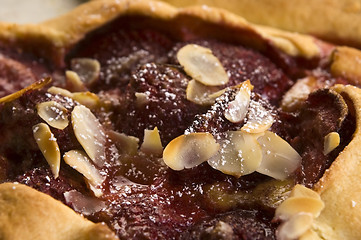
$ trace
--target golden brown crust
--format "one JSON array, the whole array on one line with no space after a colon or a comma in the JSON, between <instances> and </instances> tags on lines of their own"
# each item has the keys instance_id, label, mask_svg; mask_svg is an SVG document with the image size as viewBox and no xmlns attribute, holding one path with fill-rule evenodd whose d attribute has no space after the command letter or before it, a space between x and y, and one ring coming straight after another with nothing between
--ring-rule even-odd
<instances>
[{"instance_id":1,"label":"golden brown crust","mask_svg":"<svg viewBox=\"0 0 361 240\"><path fill-rule=\"evenodd\" d=\"M356 120L356 130L353 139L340 154L314 188L320 195L325 204L325 208L315 222L314 228L319 235L324 239L357 239L361 236L359 231L361 224L361 188L360 184L361 162L361 153L359 147L361 143L361 89L351 86L338 85L334 88L352 103Z\"/></svg>"},{"instance_id":2,"label":"golden brown crust","mask_svg":"<svg viewBox=\"0 0 361 240\"><path fill-rule=\"evenodd\" d=\"M56 240L60 239L77 240L88 240L92 239L105 240L113 240L117 238L107 226L100 223L96 224L84 218L62 203L43 193L37 191L31 188L21 184L11 183L5 183L0 185L0 239L6 240L23 239L31 239L46 240L51 239Z\"/></svg>"},{"instance_id":3,"label":"golden brown crust","mask_svg":"<svg viewBox=\"0 0 361 240\"><path fill-rule=\"evenodd\" d=\"M259 24L266 25L290 31L296 31L302 33L311 34L330 41L335 41L339 43L345 43L360 47L361 45L361 28L360 24L361 18L361 0L355 0L297 0L230 0L226 1L220 0L185 0L181 1L173 0L162 0L178 7L184 7L192 5L201 5L205 4L211 6L223 8L229 11L237 14L254 23Z\"/></svg>"},{"instance_id":4,"label":"golden brown crust","mask_svg":"<svg viewBox=\"0 0 361 240\"><path fill-rule=\"evenodd\" d=\"M264 45L270 42L283 51L292 56L301 56L307 58L319 57L321 53L319 48L312 37L254 25L240 17L223 10L210 8L199 7L192 7L181 9L177 9L165 3L140 0L131 1L127 0L122 1L100 0L85 4L62 16L38 25L23 25L0 23L0 40L4 39L8 42L15 42L21 45L24 44L24 38L28 42L41 44L46 52L42 54L46 56L49 52L59 61L64 51L83 38L85 34L101 26L119 16L130 15L136 15L147 16L154 19L166 21L175 25L175 26L169 29L180 32L182 25L186 25L190 21L199 23L194 25L199 28L203 27L207 28L205 23L213 23L235 32L228 33L238 41L253 44ZM238 31L245 31L257 36L250 39L244 39L246 34L234 34Z\"/></svg>"},{"instance_id":5,"label":"golden brown crust","mask_svg":"<svg viewBox=\"0 0 361 240\"><path fill-rule=\"evenodd\" d=\"M351 84L358 85L361 81L361 70L360 66L361 56L361 51L348 47L337 47L333 52L331 59L331 65L330 69L332 74L336 77L342 77L348 80Z\"/></svg>"}]
</instances>

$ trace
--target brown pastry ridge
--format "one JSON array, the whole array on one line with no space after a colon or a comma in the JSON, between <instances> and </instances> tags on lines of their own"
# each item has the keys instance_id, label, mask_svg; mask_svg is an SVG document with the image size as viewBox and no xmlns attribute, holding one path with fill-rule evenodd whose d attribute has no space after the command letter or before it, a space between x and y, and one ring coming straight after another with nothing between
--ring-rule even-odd
<instances>
[{"instance_id":1,"label":"brown pastry ridge","mask_svg":"<svg viewBox=\"0 0 361 240\"><path fill-rule=\"evenodd\" d=\"M60 239L77 240L89 240L93 239L102 240L107 240L118 239L115 235L105 224L99 223L96 224L84 218L65 205L49 196L24 185L15 183L5 183L0 185L0 239L36 239L40 240L44 239L62 240Z\"/></svg>"}]
</instances>

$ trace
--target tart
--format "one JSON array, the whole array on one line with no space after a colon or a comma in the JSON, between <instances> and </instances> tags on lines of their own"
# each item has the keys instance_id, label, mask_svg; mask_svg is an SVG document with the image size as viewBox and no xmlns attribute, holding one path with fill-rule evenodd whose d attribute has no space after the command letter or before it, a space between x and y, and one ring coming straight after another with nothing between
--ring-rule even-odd
<instances>
[{"instance_id":1,"label":"tart","mask_svg":"<svg viewBox=\"0 0 361 240\"><path fill-rule=\"evenodd\" d=\"M357 239L359 235L361 190L358 186L359 175L358 152L361 97L359 63L360 51L351 48L335 46L310 36L286 32L272 28L254 25L239 17L223 10L203 7L176 9L164 3L147 1L104 1L87 3L60 17L37 25L0 24L0 78L2 82L0 116L2 137L0 147L0 217L1 221L0 235L2 239L256 239Z\"/></svg>"}]
</instances>

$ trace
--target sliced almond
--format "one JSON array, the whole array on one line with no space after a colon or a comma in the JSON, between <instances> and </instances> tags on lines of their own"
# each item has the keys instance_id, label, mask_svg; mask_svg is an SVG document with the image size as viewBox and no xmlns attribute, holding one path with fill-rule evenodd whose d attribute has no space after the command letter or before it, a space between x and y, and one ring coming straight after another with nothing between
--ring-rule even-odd
<instances>
[{"instance_id":1,"label":"sliced almond","mask_svg":"<svg viewBox=\"0 0 361 240\"><path fill-rule=\"evenodd\" d=\"M282 110L287 111L294 111L302 106L302 105L306 100L309 94L313 91L319 88L318 83L315 77L310 76L305 78L297 80L297 81L284 95L281 102L281 106Z\"/></svg>"},{"instance_id":2,"label":"sliced almond","mask_svg":"<svg viewBox=\"0 0 361 240\"><path fill-rule=\"evenodd\" d=\"M67 109L60 104L54 101L47 101L49 102L44 102L37 104L37 111L39 116L51 126L58 129L62 130L68 126L69 122L67 114Z\"/></svg>"},{"instance_id":3,"label":"sliced almond","mask_svg":"<svg viewBox=\"0 0 361 240\"><path fill-rule=\"evenodd\" d=\"M191 133L180 136L174 139L168 144L164 150L163 155L163 159L165 163L169 167L174 170L181 170L185 168L191 168L196 166L206 161L219 151L219 145L214 138L212 134L204 132L200 133Z\"/></svg>"},{"instance_id":4,"label":"sliced almond","mask_svg":"<svg viewBox=\"0 0 361 240\"><path fill-rule=\"evenodd\" d=\"M149 129L144 130L144 139L142 145L140 149L142 152L156 156L162 156L163 148L161 141L161 140L158 129L156 126L153 130L147 130Z\"/></svg>"},{"instance_id":5,"label":"sliced almond","mask_svg":"<svg viewBox=\"0 0 361 240\"><path fill-rule=\"evenodd\" d=\"M71 60L71 68L73 71L77 73L80 78L80 79L86 86L90 86L92 84L99 78L100 70L101 67L99 62L95 59L89 58L76 58Z\"/></svg>"},{"instance_id":6,"label":"sliced almond","mask_svg":"<svg viewBox=\"0 0 361 240\"><path fill-rule=\"evenodd\" d=\"M18 91L9 95L0 98L0 104L13 101L20 97L27 92L35 90L42 88L51 82L51 78L49 77L48 77L37 81L29 86Z\"/></svg>"},{"instance_id":7,"label":"sliced almond","mask_svg":"<svg viewBox=\"0 0 361 240\"><path fill-rule=\"evenodd\" d=\"M59 175L60 165L60 152L59 147L57 143L57 139L55 138L48 125L44 123L40 123L38 124L33 126L33 135L38 146L49 165L54 176L56 179Z\"/></svg>"},{"instance_id":8,"label":"sliced almond","mask_svg":"<svg viewBox=\"0 0 361 240\"><path fill-rule=\"evenodd\" d=\"M135 94L136 100L136 105L139 107L146 105L148 102L149 104L149 96L145 93L140 92L136 92Z\"/></svg>"},{"instance_id":9,"label":"sliced almond","mask_svg":"<svg viewBox=\"0 0 361 240\"><path fill-rule=\"evenodd\" d=\"M243 131L251 133L259 133L263 132L267 130L271 127L275 120L270 111L265 109L261 104L261 103L255 101L251 101L250 104L247 115L247 120L246 122L241 129Z\"/></svg>"},{"instance_id":10,"label":"sliced almond","mask_svg":"<svg viewBox=\"0 0 361 240\"><path fill-rule=\"evenodd\" d=\"M98 169L93 165L85 152L80 150L73 150L66 152L63 157L65 162L70 166L80 173L85 177L89 184L91 189L94 193L97 196L101 196L102 192L100 191L101 185L104 180L105 177L101 175Z\"/></svg>"},{"instance_id":11,"label":"sliced almond","mask_svg":"<svg viewBox=\"0 0 361 240\"><path fill-rule=\"evenodd\" d=\"M73 92L79 92L86 91L87 89L85 85L81 80L77 73L73 71L66 71L65 75L66 77L66 82L67 88Z\"/></svg>"},{"instance_id":12,"label":"sliced almond","mask_svg":"<svg viewBox=\"0 0 361 240\"><path fill-rule=\"evenodd\" d=\"M186 96L187 100L200 105L210 105L214 104L217 95L213 95L216 96L216 97L210 97L215 93L220 91L219 87L211 86L207 86L193 79L193 80L189 81L186 91Z\"/></svg>"},{"instance_id":13,"label":"sliced almond","mask_svg":"<svg viewBox=\"0 0 361 240\"><path fill-rule=\"evenodd\" d=\"M65 89L58 87L53 86L51 87L47 90L49 93L63 95L61 96L72 98L73 94L69 91Z\"/></svg>"},{"instance_id":14,"label":"sliced almond","mask_svg":"<svg viewBox=\"0 0 361 240\"><path fill-rule=\"evenodd\" d=\"M338 133L336 132L332 132L330 133L324 137L324 148L323 152L325 156L326 155L332 151L337 147L339 146L340 142L340 137Z\"/></svg>"},{"instance_id":15,"label":"sliced almond","mask_svg":"<svg viewBox=\"0 0 361 240\"><path fill-rule=\"evenodd\" d=\"M74 132L77 139L84 149L92 161L98 166L103 166L105 161L105 150L106 136L103 128L99 121L87 107L81 105L74 108L71 115Z\"/></svg>"},{"instance_id":16,"label":"sliced almond","mask_svg":"<svg viewBox=\"0 0 361 240\"><path fill-rule=\"evenodd\" d=\"M72 95L72 99L85 106L88 108L93 109L97 108L100 104L100 100L98 96L96 94L89 92L74 92Z\"/></svg>"},{"instance_id":17,"label":"sliced almond","mask_svg":"<svg viewBox=\"0 0 361 240\"><path fill-rule=\"evenodd\" d=\"M299 167L301 161L301 157L287 142L277 135L267 130L264 135L258 138L258 142L261 144L263 159L260 165L257 169L257 172L267 175L280 180L284 180L286 178Z\"/></svg>"},{"instance_id":18,"label":"sliced almond","mask_svg":"<svg viewBox=\"0 0 361 240\"><path fill-rule=\"evenodd\" d=\"M207 86L219 86L228 83L229 78L226 72L218 58L214 56L209 48L202 47L198 45L194 44L188 44L180 49L177 54L177 58L179 62L184 68L185 72L194 79Z\"/></svg>"},{"instance_id":19,"label":"sliced almond","mask_svg":"<svg viewBox=\"0 0 361 240\"><path fill-rule=\"evenodd\" d=\"M225 111L224 114L225 118L231 122L236 123L242 122L247 113L249 105L251 100L250 97L251 91L253 88L249 80L247 80L241 84L238 92L236 95L234 100L229 103L228 107Z\"/></svg>"},{"instance_id":20,"label":"sliced almond","mask_svg":"<svg viewBox=\"0 0 361 240\"><path fill-rule=\"evenodd\" d=\"M323 209L324 208L324 204L322 200L313 198L314 197L290 197L280 204L280 205L276 210L275 217L280 219L283 220L287 220L291 218L293 216L301 212L313 214L311 215L315 218L318 217L320 213Z\"/></svg>"},{"instance_id":21,"label":"sliced almond","mask_svg":"<svg viewBox=\"0 0 361 240\"><path fill-rule=\"evenodd\" d=\"M298 184L294 186L291 192L290 197L309 197L321 200L320 195L316 192L311 189L299 184Z\"/></svg>"},{"instance_id":22,"label":"sliced almond","mask_svg":"<svg viewBox=\"0 0 361 240\"><path fill-rule=\"evenodd\" d=\"M297 239L305 233L311 228L313 220L313 218L312 214L308 213L301 212L293 216L287 221L285 222L278 228L276 233L277 239L282 240L290 240Z\"/></svg>"},{"instance_id":23,"label":"sliced almond","mask_svg":"<svg viewBox=\"0 0 361 240\"><path fill-rule=\"evenodd\" d=\"M107 134L114 143L121 154L135 155L137 153L139 145L139 139L135 137L126 135L127 134L120 133L113 131L109 131Z\"/></svg>"},{"instance_id":24,"label":"sliced almond","mask_svg":"<svg viewBox=\"0 0 361 240\"><path fill-rule=\"evenodd\" d=\"M218 170L226 174L232 175L238 177L254 172L259 166L262 160L262 153L260 145L252 134L246 133L239 131L229 131L220 139L218 141L221 147L217 154L208 160L209 165Z\"/></svg>"}]
</instances>

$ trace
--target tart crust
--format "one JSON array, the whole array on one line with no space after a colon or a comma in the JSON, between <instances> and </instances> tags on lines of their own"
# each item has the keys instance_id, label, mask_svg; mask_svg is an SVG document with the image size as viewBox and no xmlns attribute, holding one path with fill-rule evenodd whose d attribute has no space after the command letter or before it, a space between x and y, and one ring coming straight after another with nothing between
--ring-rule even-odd
<instances>
[{"instance_id":1,"label":"tart crust","mask_svg":"<svg viewBox=\"0 0 361 240\"><path fill-rule=\"evenodd\" d=\"M334 89L342 95L352 103L356 120L356 129L352 140L339 155L324 175L314 187L314 190L320 194L321 198L325 204L325 207L318 218L315 218L314 229L322 239L357 239L361 236L359 231L361 224L361 190L360 183L361 161L360 163L361 155L360 149L361 139L361 89L351 86L336 85Z\"/></svg>"},{"instance_id":2,"label":"tart crust","mask_svg":"<svg viewBox=\"0 0 361 240\"><path fill-rule=\"evenodd\" d=\"M228 39L260 49L270 44L291 56L297 56L308 59L321 57L324 53L313 37L255 25L240 17L223 10L210 8L196 7L177 9L163 3L143 0L131 1L112 1L102 0L87 3L60 17L37 25L21 25L0 23L0 40L8 44L28 49L40 44L42 48L35 53L41 56L46 57L59 65L63 64L65 52L78 42L89 32L103 25L119 16L129 15L146 16L151 18L157 24L184 40L192 39L192 34L182 32L186 26L195 32L206 35L211 34L218 37ZM61 203L44 194L25 186L18 184L5 183L0 185L0 239L113 239L117 238L105 226L88 221ZM351 86L339 86L335 88L349 99L355 110L357 128L353 139L336 160L315 187L320 194L326 205L325 209L317 220L314 228L320 237L328 239L354 239L358 237L358 231L361 227L361 188L358 183L360 179L361 166L359 162L361 152L357 149L361 141L360 129L361 123L361 90ZM355 58L361 54L358 50L347 48L335 48L331 61L331 73L337 76L343 76L354 81L358 85L361 79L355 64ZM214 25L225 31L212 33ZM49 223L49 228L44 228L43 222ZM47 213L38 209L50 209ZM352 64L343 64L349 60ZM245 32L249 34L240 34Z\"/></svg>"},{"instance_id":3,"label":"tart crust","mask_svg":"<svg viewBox=\"0 0 361 240\"><path fill-rule=\"evenodd\" d=\"M10 183L0 184L0 238L5 240L9 239L32 239L45 240L49 239L58 240L64 239L73 240L111 240L118 239L115 235L105 224L99 223L95 224L76 213L71 209L60 202L47 195L22 184Z\"/></svg>"},{"instance_id":4,"label":"tart crust","mask_svg":"<svg viewBox=\"0 0 361 240\"><path fill-rule=\"evenodd\" d=\"M198 33L207 35L211 33L211 29L205 30L206 24L212 23L230 31L222 37L250 45L256 48L263 48L270 43L291 56L298 56L308 58L312 58L319 57L322 53L314 38L310 36L255 25L248 22L243 18L222 9L206 8L198 6L178 9L164 3L141 0L130 1L130 0L117 1L107 0L100 0L87 3L80 6L68 13L57 18L42 23L37 25L21 25L9 23L0 23L0 39L7 43L31 49L35 45L43 46L37 53L44 57L49 58L57 63L60 63L65 51L80 40L89 32L107 23L119 16L132 15L148 16L154 20L161 20L166 22L168 26L172 26L172 32L182 39L182 27L186 26ZM236 34L241 33L248 32L248 34ZM193 25L190 25L190 19ZM220 37L220 34L215 33Z\"/></svg>"},{"instance_id":5,"label":"tart crust","mask_svg":"<svg viewBox=\"0 0 361 240\"><path fill-rule=\"evenodd\" d=\"M237 14L254 23L265 25L290 31L294 31L302 33L314 35L325 40L338 43L361 47L361 28L359 23L361 20L360 12L361 12L361 0L314 0L310 1L306 0L232 0L225 1L219 0L185 0L181 1L173 0L162 0L178 7L184 7L194 5L201 5L205 4L210 6L223 8Z\"/></svg>"}]
</instances>

